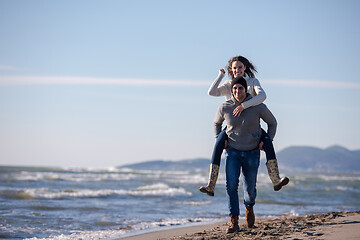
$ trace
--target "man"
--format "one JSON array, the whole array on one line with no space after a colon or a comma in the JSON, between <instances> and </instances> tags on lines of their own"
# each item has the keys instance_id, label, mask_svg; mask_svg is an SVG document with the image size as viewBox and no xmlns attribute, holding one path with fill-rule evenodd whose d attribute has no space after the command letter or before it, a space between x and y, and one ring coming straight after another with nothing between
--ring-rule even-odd
<instances>
[{"instance_id":1,"label":"man","mask_svg":"<svg viewBox=\"0 0 360 240\"><path fill-rule=\"evenodd\" d=\"M248 227L253 227L255 220L255 216L253 210L255 204L257 175L260 161L260 152L259 148L261 133L260 119L267 123L268 127L267 133L272 140L275 136L277 124L276 119L264 103L245 109L240 116L233 116L233 110L243 102L252 98L251 95L246 93L247 85L246 80L242 77L237 77L232 80L232 98L224 103L220 105L214 121L214 128L216 137L221 131L223 122L226 121L227 128L226 132L228 136L226 152L226 186L229 202L230 220L231 224L228 230L228 234L239 230L238 221L238 217L240 213L239 208L239 204L238 189L241 170L243 174L244 202L246 222Z\"/></svg>"}]
</instances>

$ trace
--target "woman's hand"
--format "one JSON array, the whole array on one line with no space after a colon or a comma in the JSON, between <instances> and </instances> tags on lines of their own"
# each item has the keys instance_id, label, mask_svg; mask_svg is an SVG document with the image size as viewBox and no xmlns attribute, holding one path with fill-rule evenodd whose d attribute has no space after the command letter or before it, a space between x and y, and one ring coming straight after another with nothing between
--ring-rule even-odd
<instances>
[{"instance_id":1,"label":"woman's hand","mask_svg":"<svg viewBox=\"0 0 360 240\"><path fill-rule=\"evenodd\" d=\"M264 151L263 147L264 143L261 141L259 144L259 149Z\"/></svg>"},{"instance_id":2,"label":"woman's hand","mask_svg":"<svg viewBox=\"0 0 360 240\"><path fill-rule=\"evenodd\" d=\"M244 109L243 105L241 103L240 105L236 107L233 111L233 116L237 117L240 116L241 113Z\"/></svg>"},{"instance_id":3,"label":"woman's hand","mask_svg":"<svg viewBox=\"0 0 360 240\"><path fill-rule=\"evenodd\" d=\"M225 74L225 70L223 68L219 70L221 71L221 72Z\"/></svg>"}]
</instances>

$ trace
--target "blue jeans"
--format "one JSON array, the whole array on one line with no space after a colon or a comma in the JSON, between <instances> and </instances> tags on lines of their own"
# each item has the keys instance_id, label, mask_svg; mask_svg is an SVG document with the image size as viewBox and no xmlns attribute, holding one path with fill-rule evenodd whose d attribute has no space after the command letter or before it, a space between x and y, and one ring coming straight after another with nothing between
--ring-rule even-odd
<instances>
[{"instance_id":1,"label":"blue jeans","mask_svg":"<svg viewBox=\"0 0 360 240\"><path fill-rule=\"evenodd\" d=\"M217 138L215 144L212 155L211 159L211 163L214 164L221 166L220 165L222 152L223 152L225 146L225 142L228 138L228 137L226 133L226 126L220 133Z\"/></svg>"},{"instance_id":2,"label":"blue jeans","mask_svg":"<svg viewBox=\"0 0 360 240\"><path fill-rule=\"evenodd\" d=\"M226 126L220 133L217 138L215 144L212 155L211 159L211 163L214 164L221 166L220 165L221 160L221 156L225 146L225 142L228 138L227 134L226 133ZM266 159L269 160L276 159L275 151L273 145L272 141L266 132L262 129L262 134L260 140L264 143L263 146L264 151L266 154Z\"/></svg>"},{"instance_id":3,"label":"blue jeans","mask_svg":"<svg viewBox=\"0 0 360 240\"><path fill-rule=\"evenodd\" d=\"M240 212L239 207L239 196L238 196L239 178L242 170L243 183L244 197L244 203L246 207L251 207L255 205L256 193L256 188L257 176L260 160L260 150L258 149L253 150L249 151L239 151L232 148L225 149L227 154L226 159L226 188L229 202L228 203L230 213L229 216L239 216Z\"/></svg>"},{"instance_id":4,"label":"blue jeans","mask_svg":"<svg viewBox=\"0 0 360 240\"><path fill-rule=\"evenodd\" d=\"M268 134L262 129L262 134L260 140L261 141L264 143L263 145L264 153L265 151L267 161L270 160L276 159L276 156L272 141Z\"/></svg>"}]
</instances>

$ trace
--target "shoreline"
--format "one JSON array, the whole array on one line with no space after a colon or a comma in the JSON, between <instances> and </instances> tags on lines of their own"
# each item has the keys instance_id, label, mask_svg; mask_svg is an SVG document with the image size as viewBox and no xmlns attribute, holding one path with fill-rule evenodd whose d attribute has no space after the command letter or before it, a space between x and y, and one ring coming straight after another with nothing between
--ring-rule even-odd
<instances>
[{"instance_id":1,"label":"shoreline","mask_svg":"<svg viewBox=\"0 0 360 240\"><path fill-rule=\"evenodd\" d=\"M123 240L140 240L163 239L170 239L174 237L175 236L179 236L193 234L200 232L206 231L210 231L211 229L215 228L220 225L226 224L226 222L224 221L216 221L218 222L211 223L207 223L199 224L188 226L181 226L167 227L164 229L155 230L153 231L149 230L144 232L136 233L130 235L126 235L123 237L116 238L116 239Z\"/></svg>"},{"instance_id":2,"label":"shoreline","mask_svg":"<svg viewBox=\"0 0 360 240\"><path fill-rule=\"evenodd\" d=\"M228 222L224 222L192 226L180 227L176 227L168 229L134 235L126 237L116 238L123 240L163 240L167 239L176 240L207 239L269 239L316 239L333 240L342 239L351 240L360 239L360 211L352 212L332 212L311 214L302 216L297 216L285 217L281 216L272 218L260 218L256 220L254 228L246 228L244 218L239 219L240 232L227 234Z\"/></svg>"}]
</instances>

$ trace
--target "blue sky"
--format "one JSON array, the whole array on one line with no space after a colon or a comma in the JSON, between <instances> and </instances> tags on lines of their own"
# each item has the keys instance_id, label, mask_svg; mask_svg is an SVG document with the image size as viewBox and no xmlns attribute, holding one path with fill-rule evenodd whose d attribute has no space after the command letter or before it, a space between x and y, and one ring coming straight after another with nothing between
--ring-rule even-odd
<instances>
[{"instance_id":1,"label":"blue sky","mask_svg":"<svg viewBox=\"0 0 360 240\"><path fill-rule=\"evenodd\" d=\"M237 55L243 55L252 61L258 70L257 76L268 96L265 103L278 119L278 130L274 142L277 152L289 146L312 146L324 148L334 145L341 145L350 149L360 149L359 135L360 109L360 43L360 1L309 0L298 1L80 1L0 0L0 165L30 165L84 167L107 167L155 159L174 160L201 157L210 157L214 141L212 124L218 105L225 99L207 96L207 89L230 58Z\"/></svg>"}]
</instances>

